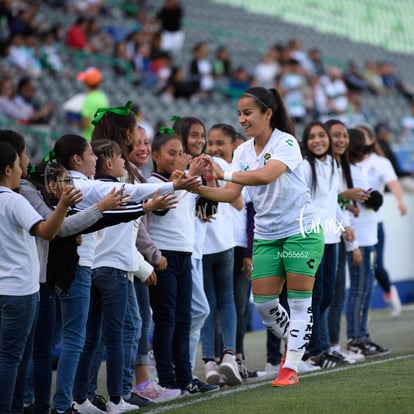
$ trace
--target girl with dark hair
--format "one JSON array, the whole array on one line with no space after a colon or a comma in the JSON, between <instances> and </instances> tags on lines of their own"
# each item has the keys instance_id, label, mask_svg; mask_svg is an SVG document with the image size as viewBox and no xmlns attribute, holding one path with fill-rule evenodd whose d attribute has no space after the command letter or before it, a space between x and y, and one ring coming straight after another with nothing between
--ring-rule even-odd
<instances>
[{"instance_id":1,"label":"girl with dark hair","mask_svg":"<svg viewBox=\"0 0 414 414\"><path fill-rule=\"evenodd\" d=\"M327 127L318 120L307 124L304 129L302 139L302 153L304 157L304 168L305 180L308 186L324 232L325 242L324 253L319 267L316 273L316 278L312 298L313 322L313 329L309 346L304 358L307 363L304 367L313 369L334 367L339 364L347 362L341 354L334 352L330 353L330 346L327 323L327 311L333 298L337 268L338 245L342 233L349 242L353 240L354 236L346 215L344 215L337 202L340 186L340 174L337 163L333 156L332 141Z\"/></svg>"},{"instance_id":2,"label":"girl with dark hair","mask_svg":"<svg viewBox=\"0 0 414 414\"><path fill-rule=\"evenodd\" d=\"M228 182L224 187L216 188L201 187L197 192L204 196L214 200L232 202L241 194L242 189L245 185L256 211L255 220L255 237L252 261L252 289L254 302L264 324L278 337L284 339L287 343L285 357L278 376L272 383L273 386L290 386L298 383L298 367L309 341L312 330L312 310L311 305L314 277L323 254L324 240L322 231L317 224L316 214L308 189L304 180L302 158L299 145L294 136L294 126L287 113L278 90L255 87L245 91L238 101L238 119L247 136L254 137L235 149L232 166L233 172L224 171L214 163L214 167L217 178ZM287 283L290 317L279 301L279 295L285 283Z\"/></svg>"},{"instance_id":3,"label":"girl with dark hair","mask_svg":"<svg viewBox=\"0 0 414 414\"><path fill-rule=\"evenodd\" d=\"M70 185L63 190L55 211L46 219L40 215L24 197L13 191L19 187L22 174L26 175L28 162L25 144L21 153L21 159L12 144L8 142L8 136L12 142L22 143L23 139L18 133L2 131L0 142L0 210L1 224L0 250L2 257L0 268L1 306L0 317L1 321L0 362L0 411L7 414L16 411L23 411L23 399L26 377L26 370L31 356L33 344L33 329L38 309L40 264L34 235L51 241L56 235L65 218L68 208L80 200L81 194Z\"/></svg>"},{"instance_id":4,"label":"girl with dark hair","mask_svg":"<svg viewBox=\"0 0 414 414\"><path fill-rule=\"evenodd\" d=\"M366 357L382 356L388 354L391 350L385 349L371 341L368 330L368 318L375 277L374 267L375 261L375 246L378 242L376 212L382 204L382 195L376 190L371 189L367 178L360 165L365 155L365 138L363 132L357 129L348 129L349 137L348 153L351 166L351 173L354 180L358 174L365 182L360 185L369 191L369 197L365 202L360 204L360 214L354 219L356 239L361 251L362 260L358 265L353 262L351 253L347 253L347 257L350 276L350 286L346 306L347 334L348 341L347 346L348 352L361 353Z\"/></svg>"},{"instance_id":5,"label":"girl with dark hair","mask_svg":"<svg viewBox=\"0 0 414 414\"><path fill-rule=\"evenodd\" d=\"M394 196L398 204L399 211L402 216L407 213L407 207L404 201L403 189L394 169L390 161L384 155L378 143L373 130L365 125L356 127L364 133L365 139L365 155L363 160L360 165L365 172L372 188L375 188L383 194L386 186ZM384 299L390 309L390 314L392 318L397 318L401 312L401 303L397 288L391 281L388 273L384 266L383 260L384 256L384 245L385 241L383 212L380 208L377 213L378 225L378 242L376 245L376 253L375 276L384 293Z\"/></svg>"},{"instance_id":6,"label":"girl with dark hair","mask_svg":"<svg viewBox=\"0 0 414 414\"><path fill-rule=\"evenodd\" d=\"M192 288L191 255L193 250L195 237L195 196L183 191L175 192L179 201L175 209L168 210L160 214L155 213L150 215L149 232L152 239L167 260L168 266L163 270L157 271L157 285L150 287L150 299L153 312L154 331L153 336L153 347L159 381L162 387L182 389L184 395L194 395L219 390L218 386L205 384L193 377L189 351L190 337L192 294ZM152 144L152 157L157 169L147 181L154 183L166 182L181 163L188 164L188 160L183 156L183 148L180 138L171 131L157 133Z\"/></svg>"}]
</instances>

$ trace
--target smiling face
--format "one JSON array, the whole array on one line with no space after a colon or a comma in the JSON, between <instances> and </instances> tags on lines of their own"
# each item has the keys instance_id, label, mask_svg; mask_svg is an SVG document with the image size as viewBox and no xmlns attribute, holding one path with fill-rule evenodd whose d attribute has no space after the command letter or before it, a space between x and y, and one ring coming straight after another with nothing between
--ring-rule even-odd
<instances>
[{"instance_id":1,"label":"smiling face","mask_svg":"<svg viewBox=\"0 0 414 414\"><path fill-rule=\"evenodd\" d=\"M152 153L152 157L157 166L157 172L170 175L175 169L175 165L178 157L180 157L183 153L183 149L181 141L177 138L170 139L157 150Z\"/></svg>"},{"instance_id":2,"label":"smiling face","mask_svg":"<svg viewBox=\"0 0 414 414\"><path fill-rule=\"evenodd\" d=\"M188 138L187 136L186 149L187 153L195 157L201 154L204 149L206 145L206 136L205 131L203 125L195 123L190 127Z\"/></svg>"},{"instance_id":3,"label":"smiling face","mask_svg":"<svg viewBox=\"0 0 414 414\"><path fill-rule=\"evenodd\" d=\"M269 108L263 113L254 98L246 96L242 96L238 102L238 120L245 132L247 136L265 139L269 137L272 130L270 123L272 112L273 111Z\"/></svg>"},{"instance_id":4,"label":"smiling face","mask_svg":"<svg viewBox=\"0 0 414 414\"><path fill-rule=\"evenodd\" d=\"M317 158L324 159L329 148L329 137L325 130L319 125L314 125L309 132L308 138L306 142L307 148L310 152L316 156Z\"/></svg>"},{"instance_id":5,"label":"smiling face","mask_svg":"<svg viewBox=\"0 0 414 414\"><path fill-rule=\"evenodd\" d=\"M208 154L214 156L218 157L223 159L231 164L233 152L235 147L231 137L225 133L221 128L215 128L211 129L208 135Z\"/></svg>"},{"instance_id":6,"label":"smiling face","mask_svg":"<svg viewBox=\"0 0 414 414\"><path fill-rule=\"evenodd\" d=\"M150 143L145 130L142 128L139 129L139 135L135 147L129 155L128 157L129 161L139 168L140 168L148 162L149 157L151 150Z\"/></svg>"},{"instance_id":7,"label":"smiling face","mask_svg":"<svg viewBox=\"0 0 414 414\"><path fill-rule=\"evenodd\" d=\"M331 126L330 131L331 137L332 139L333 149L335 157L339 157L344 154L349 144L349 137L347 129L344 125L338 123Z\"/></svg>"}]
</instances>

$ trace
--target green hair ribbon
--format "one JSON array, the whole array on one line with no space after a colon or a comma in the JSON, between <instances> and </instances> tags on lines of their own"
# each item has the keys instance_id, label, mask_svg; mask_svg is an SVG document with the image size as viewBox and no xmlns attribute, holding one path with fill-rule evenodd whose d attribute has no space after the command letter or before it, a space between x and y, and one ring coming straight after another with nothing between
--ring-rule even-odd
<instances>
[{"instance_id":1,"label":"green hair ribbon","mask_svg":"<svg viewBox=\"0 0 414 414\"><path fill-rule=\"evenodd\" d=\"M160 134L175 134L175 130L171 128L166 127L162 127L159 131Z\"/></svg>"},{"instance_id":2,"label":"green hair ribbon","mask_svg":"<svg viewBox=\"0 0 414 414\"><path fill-rule=\"evenodd\" d=\"M29 175L36 173L36 167L30 163L29 163L27 167L28 174L31 174Z\"/></svg>"},{"instance_id":3,"label":"green hair ribbon","mask_svg":"<svg viewBox=\"0 0 414 414\"><path fill-rule=\"evenodd\" d=\"M43 160L47 163L47 162L51 161L56 158L56 156L54 150L52 150L48 152L45 156Z\"/></svg>"},{"instance_id":4,"label":"green hair ribbon","mask_svg":"<svg viewBox=\"0 0 414 414\"><path fill-rule=\"evenodd\" d=\"M110 112L119 115L124 116L128 116L130 113L130 107L132 103L131 101L128 101L126 105L122 107L102 108L100 108L95 112L94 117L92 121L92 124L96 126L104 116L106 113Z\"/></svg>"},{"instance_id":5,"label":"green hair ribbon","mask_svg":"<svg viewBox=\"0 0 414 414\"><path fill-rule=\"evenodd\" d=\"M173 122L178 121L182 118L181 117L177 115L173 115L170 120L171 121L175 121Z\"/></svg>"}]
</instances>

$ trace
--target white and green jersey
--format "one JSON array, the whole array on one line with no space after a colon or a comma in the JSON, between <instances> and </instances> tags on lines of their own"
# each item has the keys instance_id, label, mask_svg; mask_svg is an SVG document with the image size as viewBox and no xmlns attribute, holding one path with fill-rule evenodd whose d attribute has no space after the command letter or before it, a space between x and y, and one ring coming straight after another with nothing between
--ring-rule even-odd
<instances>
[{"instance_id":1,"label":"white and green jersey","mask_svg":"<svg viewBox=\"0 0 414 414\"><path fill-rule=\"evenodd\" d=\"M319 228L309 191L304 179L301 151L297 140L290 134L275 129L262 152L257 156L254 147L254 139L249 140L238 147L235 151L232 165L233 171L246 171L258 169L264 167L269 160L278 160L287 166L286 172L269 184L256 186L247 186L248 193L253 203L256 212L255 219L255 238L266 240L282 239L297 234L302 234L305 238L307 233Z\"/></svg>"}]
</instances>

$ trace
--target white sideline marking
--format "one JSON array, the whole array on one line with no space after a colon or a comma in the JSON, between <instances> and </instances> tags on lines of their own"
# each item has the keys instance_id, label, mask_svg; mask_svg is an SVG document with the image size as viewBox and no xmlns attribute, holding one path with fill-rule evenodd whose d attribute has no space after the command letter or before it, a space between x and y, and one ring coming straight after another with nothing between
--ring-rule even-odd
<instances>
[{"instance_id":1,"label":"white sideline marking","mask_svg":"<svg viewBox=\"0 0 414 414\"><path fill-rule=\"evenodd\" d=\"M216 399L226 395L233 394L260 387L264 385L264 382L269 381L269 377L259 382L255 382L254 384L245 384L235 387L209 393L202 397L186 397L178 402L169 405L163 406L149 410L148 413L155 414L165 412L173 409L180 408L191 405L195 403ZM300 374L300 378L306 378L330 374L336 372L344 371L357 368L382 364L414 357L414 354L400 356L360 363L348 364L342 367L323 370L319 370L315 372Z\"/></svg>"}]
</instances>

